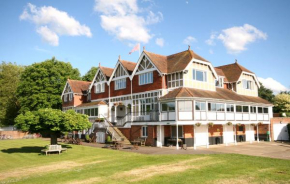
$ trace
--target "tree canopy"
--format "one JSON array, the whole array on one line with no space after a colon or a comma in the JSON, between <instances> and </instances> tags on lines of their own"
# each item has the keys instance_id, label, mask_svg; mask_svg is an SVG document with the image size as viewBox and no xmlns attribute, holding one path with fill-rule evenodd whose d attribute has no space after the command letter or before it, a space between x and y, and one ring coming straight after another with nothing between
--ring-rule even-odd
<instances>
[{"instance_id":1,"label":"tree canopy","mask_svg":"<svg viewBox=\"0 0 290 184\"><path fill-rule=\"evenodd\" d=\"M98 67L92 67L82 78L83 81L92 81L98 69Z\"/></svg>"},{"instance_id":2,"label":"tree canopy","mask_svg":"<svg viewBox=\"0 0 290 184\"><path fill-rule=\"evenodd\" d=\"M14 124L14 119L17 115L20 107L18 100L16 96L16 91L20 80L20 76L24 69L25 68L14 63L8 62L7 63L3 61L0 65L0 118L0 126L3 125L10 125Z\"/></svg>"},{"instance_id":3,"label":"tree canopy","mask_svg":"<svg viewBox=\"0 0 290 184\"><path fill-rule=\"evenodd\" d=\"M18 115L14 122L16 122L15 126L25 132L36 133L43 133L43 132L51 134L51 144L57 144L57 136L62 132L69 132L73 131L84 130L90 128L91 124L88 120L87 115L77 113L73 110L69 110L65 112L57 109L45 108L47 109L40 109L37 111L26 111L25 113Z\"/></svg>"},{"instance_id":4,"label":"tree canopy","mask_svg":"<svg viewBox=\"0 0 290 184\"><path fill-rule=\"evenodd\" d=\"M261 82L260 84L260 87L258 91L258 96L272 103L273 103L273 98L274 100L275 95L274 95L272 90L265 87L264 86Z\"/></svg>"},{"instance_id":5,"label":"tree canopy","mask_svg":"<svg viewBox=\"0 0 290 184\"><path fill-rule=\"evenodd\" d=\"M283 94L279 94L275 96L274 100L274 104L275 108L279 111L277 112L290 112L290 94L281 93Z\"/></svg>"},{"instance_id":6,"label":"tree canopy","mask_svg":"<svg viewBox=\"0 0 290 184\"><path fill-rule=\"evenodd\" d=\"M35 63L25 68L25 69L21 76L21 80L17 89L17 94L21 107L20 112L31 111L35 111L42 108L48 108L61 109L62 102L60 97L65 84L68 78L73 79L80 80L80 73L78 69L73 68L71 64L65 62L59 61L54 58L39 63Z\"/></svg>"}]
</instances>

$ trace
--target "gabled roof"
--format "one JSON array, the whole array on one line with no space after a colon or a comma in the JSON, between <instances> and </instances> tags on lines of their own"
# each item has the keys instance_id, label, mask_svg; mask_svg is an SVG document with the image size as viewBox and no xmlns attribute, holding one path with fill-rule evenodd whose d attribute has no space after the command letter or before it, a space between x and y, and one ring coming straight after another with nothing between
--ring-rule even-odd
<instances>
[{"instance_id":1,"label":"gabled roof","mask_svg":"<svg viewBox=\"0 0 290 184\"><path fill-rule=\"evenodd\" d=\"M88 90L91 83L91 82L77 80L73 80L69 79L67 81L70 86L72 91L74 92L72 93L77 93L82 94L84 90L85 91Z\"/></svg>"},{"instance_id":2,"label":"gabled roof","mask_svg":"<svg viewBox=\"0 0 290 184\"><path fill-rule=\"evenodd\" d=\"M228 81L222 69L216 68L214 68L218 76L224 77L224 82L228 82Z\"/></svg>"},{"instance_id":3,"label":"gabled roof","mask_svg":"<svg viewBox=\"0 0 290 184\"><path fill-rule=\"evenodd\" d=\"M170 55L166 56L157 54L150 52L144 50L143 52L146 54L153 63L159 70L160 72L165 73L171 73L184 70L188 65L192 59L195 59L200 60L204 62L209 62L191 50L185 50L185 51Z\"/></svg>"},{"instance_id":4,"label":"gabled roof","mask_svg":"<svg viewBox=\"0 0 290 184\"><path fill-rule=\"evenodd\" d=\"M112 74L114 69L112 68L105 67L101 66L99 66L99 67L102 72L107 78L108 80L110 78Z\"/></svg>"},{"instance_id":5,"label":"gabled roof","mask_svg":"<svg viewBox=\"0 0 290 184\"><path fill-rule=\"evenodd\" d=\"M259 103L271 105L271 103L266 100L259 97L254 97L250 96L240 95L230 90L222 88L216 88L216 91L211 91L198 89L181 87L174 90L170 92L164 96L160 98L161 100L179 98L187 98L191 97L204 98L219 99L224 100L228 100L246 102Z\"/></svg>"},{"instance_id":6,"label":"gabled roof","mask_svg":"<svg viewBox=\"0 0 290 184\"><path fill-rule=\"evenodd\" d=\"M223 72L227 78L229 82L234 82L238 81L242 73L242 72L246 72L249 73L254 74L254 73L242 66L236 62L235 63L227 65L225 65L217 67L215 68L222 69Z\"/></svg>"},{"instance_id":7,"label":"gabled roof","mask_svg":"<svg viewBox=\"0 0 290 184\"><path fill-rule=\"evenodd\" d=\"M134 70L135 68L137 63L129 61L123 60L119 60L119 61L128 72L130 75Z\"/></svg>"}]
</instances>

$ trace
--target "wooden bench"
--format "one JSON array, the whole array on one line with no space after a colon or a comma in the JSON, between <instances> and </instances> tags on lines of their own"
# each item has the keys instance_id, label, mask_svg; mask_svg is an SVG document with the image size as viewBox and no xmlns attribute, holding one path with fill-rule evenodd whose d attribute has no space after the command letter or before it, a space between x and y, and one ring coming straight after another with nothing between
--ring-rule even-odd
<instances>
[{"instance_id":1,"label":"wooden bench","mask_svg":"<svg viewBox=\"0 0 290 184\"><path fill-rule=\"evenodd\" d=\"M43 152L46 154L46 155L51 152L58 152L59 154L63 151L67 151L67 148L62 148L62 146L60 145L47 145L47 148L40 151Z\"/></svg>"}]
</instances>

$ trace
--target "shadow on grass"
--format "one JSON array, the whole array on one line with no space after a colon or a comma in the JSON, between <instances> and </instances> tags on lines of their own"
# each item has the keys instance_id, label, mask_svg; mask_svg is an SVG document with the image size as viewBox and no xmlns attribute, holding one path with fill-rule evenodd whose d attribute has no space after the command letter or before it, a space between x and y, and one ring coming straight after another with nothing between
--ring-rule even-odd
<instances>
[{"instance_id":1,"label":"shadow on grass","mask_svg":"<svg viewBox=\"0 0 290 184\"><path fill-rule=\"evenodd\" d=\"M45 147L37 146L23 146L25 147L17 148L13 148L5 149L1 150L1 152L10 154L15 153L41 153L41 150L44 149L45 149ZM72 147L69 145L62 145L63 148L71 149Z\"/></svg>"}]
</instances>

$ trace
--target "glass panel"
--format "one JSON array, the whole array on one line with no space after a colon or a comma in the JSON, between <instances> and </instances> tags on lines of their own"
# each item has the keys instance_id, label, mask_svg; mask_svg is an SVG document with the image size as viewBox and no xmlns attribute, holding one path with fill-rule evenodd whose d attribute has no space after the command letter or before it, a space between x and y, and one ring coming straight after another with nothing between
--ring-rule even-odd
<instances>
[{"instance_id":1,"label":"glass panel","mask_svg":"<svg viewBox=\"0 0 290 184\"><path fill-rule=\"evenodd\" d=\"M193 72L192 71L193 79L194 80L196 80L196 76L195 78L196 73L194 69L192 70Z\"/></svg>"},{"instance_id":2,"label":"glass panel","mask_svg":"<svg viewBox=\"0 0 290 184\"><path fill-rule=\"evenodd\" d=\"M94 110L95 112L95 116L98 116L98 108L95 108Z\"/></svg>"},{"instance_id":3,"label":"glass panel","mask_svg":"<svg viewBox=\"0 0 290 184\"><path fill-rule=\"evenodd\" d=\"M249 107L247 106L243 106L243 112L249 112Z\"/></svg>"},{"instance_id":4,"label":"glass panel","mask_svg":"<svg viewBox=\"0 0 290 184\"><path fill-rule=\"evenodd\" d=\"M263 113L263 108L262 107L258 107L258 113Z\"/></svg>"},{"instance_id":5,"label":"glass panel","mask_svg":"<svg viewBox=\"0 0 290 184\"><path fill-rule=\"evenodd\" d=\"M178 138L182 138L183 136L183 128L182 130L183 127L182 126L178 126ZM174 138L176 138L176 126L171 126L171 136Z\"/></svg>"},{"instance_id":6,"label":"glass panel","mask_svg":"<svg viewBox=\"0 0 290 184\"><path fill-rule=\"evenodd\" d=\"M205 111L206 110L206 106L205 102L201 102L200 104L201 104L200 108L202 109L199 109Z\"/></svg>"},{"instance_id":7,"label":"glass panel","mask_svg":"<svg viewBox=\"0 0 290 184\"><path fill-rule=\"evenodd\" d=\"M268 108L263 108L264 112L264 113L268 113Z\"/></svg>"},{"instance_id":8,"label":"glass panel","mask_svg":"<svg viewBox=\"0 0 290 184\"><path fill-rule=\"evenodd\" d=\"M237 104L236 108L236 112L242 112L242 106L238 106Z\"/></svg>"},{"instance_id":9,"label":"glass panel","mask_svg":"<svg viewBox=\"0 0 290 184\"><path fill-rule=\"evenodd\" d=\"M216 111L216 104L214 103L208 103L208 110L211 111Z\"/></svg>"},{"instance_id":10,"label":"glass panel","mask_svg":"<svg viewBox=\"0 0 290 184\"><path fill-rule=\"evenodd\" d=\"M192 101L179 101L178 104L179 102L178 107L179 105L179 111L182 112L191 112L192 110Z\"/></svg>"},{"instance_id":11,"label":"glass panel","mask_svg":"<svg viewBox=\"0 0 290 184\"><path fill-rule=\"evenodd\" d=\"M195 109L196 111L197 109L197 111L201 109L200 107L200 105L201 107L200 102L196 102Z\"/></svg>"},{"instance_id":12,"label":"glass panel","mask_svg":"<svg viewBox=\"0 0 290 184\"><path fill-rule=\"evenodd\" d=\"M162 104L162 110L163 112L168 110L168 108L167 104Z\"/></svg>"},{"instance_id":13,"label":"glass panel","mask_svg":"<svg viewBox=\"0 0 290 184\"><path fill-rule=\"evenodd\" d=\"M251 113L256 113L256 107L251 106Z\"/></svg>"},{"instance_id":14,"label":"glass panel","mask_svg":"<svg viewBox=\"0 0 290 184\"><path fill-rule=\"evenodd\" d=\"M169 110L170 111L175 111L175 102L171 102L167 103Z\"/></svg>"},{"instance_id":15,"label":"glass panel","mask_svg":"<svg viewBox=\"0 0 290 184\"><path fill-rule=\"evenodd\" d=\"M204 77L203 72L199 71L196 71L196 80L200 81L204 81Z\"/></svg>"}]
</instances>

